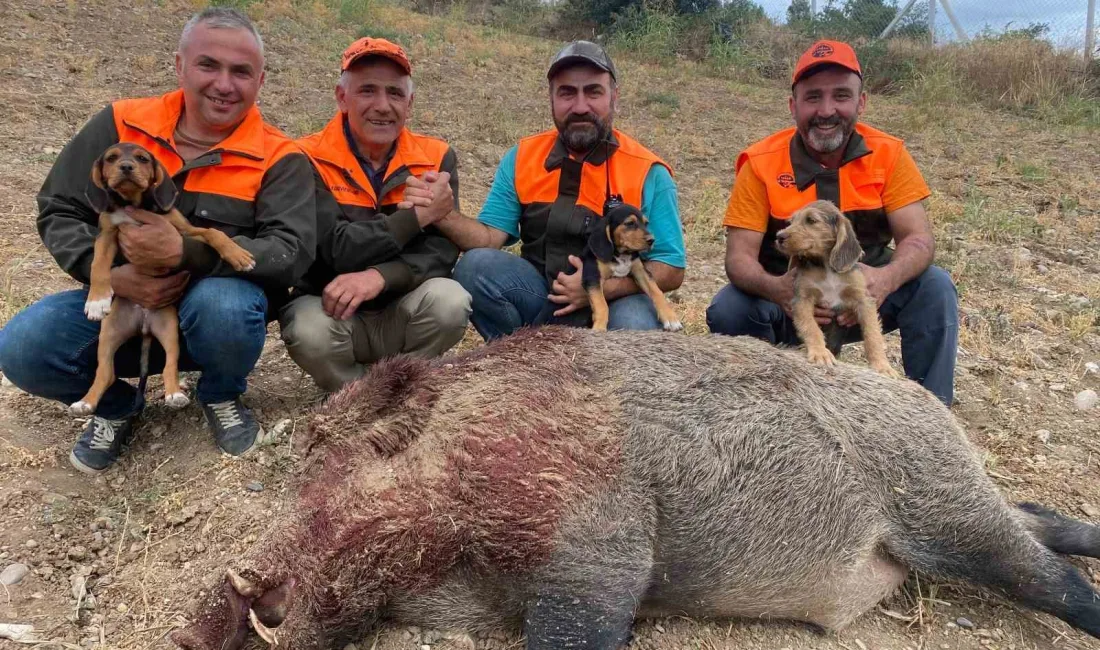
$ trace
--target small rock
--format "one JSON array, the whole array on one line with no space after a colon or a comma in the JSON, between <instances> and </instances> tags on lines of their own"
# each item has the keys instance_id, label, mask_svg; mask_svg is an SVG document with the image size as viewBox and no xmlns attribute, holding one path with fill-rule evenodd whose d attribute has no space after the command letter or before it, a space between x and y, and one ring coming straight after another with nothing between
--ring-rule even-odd
<instances>
[{"instance_id":1,"label":"small rock","mask_svg":"<svg viewBox=\"0 0 1100 650\"><path fill-rule=\"evenodd\" d=\"M1036 436L1042 444L1047 444L1049 441L1051 436L1051 432L1045 429L1041 429L1036 432Z\"/></svg>"},{"instance_id":2,"label":"small rock","mask_svg":"<svg viewBox=\"0 0 1100 650\"><path fill-rule=\"evenodd\" d=\"M67 557L74 561L81 561L85 559L87 555L87 550L82 546L76 546L71 548L67 552Z\"/></svg>"},{"instance_id":3,"label":"small rock","mask_svg":"<svg viewBox=\"0 0 1100 650\"><path fill-rule=\"evenodd\" d=\"M252 492L262 492L264 488L263 484L258 481L253 481L246 484L246 489Z\"/></svg>"},{"instance_id":4,"label":"small rock","mask_svg":"<svg viewBox=\"0 0 1100 650\"><path fill-rule=\"evenodd\" d=\"M34 599L39 600L44 598L44 593L42 592L36 592L32 594L31 593L31 598Z\"/></svg>"},{"instance_id":5,"label":"small rock","mask_svg":"<svg viewBox=\"0 0 1100 650\"><path fill-rule=\"evenodd\" d=\"M1100 509L1093 505L1089 503L1082 503L1080 506L1081 511L1088 516L1093 518L1100 517Z\"/></svg>"},{"instance_id":6,"label":"small rock","mask_svg":"<svg viewBox=\"0 0 1100 650\"><path fill-rule=\"evenodd\" d=\"M65 504L69 501L68 497L61 494L51 492L47 492L42 497L42 502L51 505Z\"/></svg>"},{"instance_id":7,"label":"small rock","mask_svg":"<svg viewBox=\"0 0 1100 650\"><path fill-rule=\"evenodd\" d=\"M124 613L128 612L128 607L125 603L121 603L116 607L116 611L120 613Z\"/></svg>"},{"instance_id":8,"label":"small rock","mask_svg":"<svg viewBox=\"0 0 1100 650\"><path fill-rule=\"evenodd\" d=\"M1100 364L1093 362L1088 362L1084 365L1086 374L1100 374Z\"/></svg>"},{"instance_id":9,"label":"small rock","mask_svg":"<svg viewBox=\"0 0 1100 650\"><path fill-rule=\"evenodd\" d=\"M30 549L36 548L38 546L38 542L33 539L29 539L25 541L25 546Z\"/></svg>"},{"instance_id":10,"label":"small rock","mask_svg":"<svg viewBox=\"0 0 1100 650\"><path fill-rule=\"evenodd\" d=\"M1050 390L1054 392L1063 392L1066 388L1066 384L1062 383L1056 383L1049 386Z\"/></svg>"},{"instance_id":11,"label":"small rock","mask_svg":"<svg viewBox=\"0 0 1100 650\"><path fill-rule=\"evenodd\" d=\"M1049 269L1046 265L1040 264L1039 263L1036 267L1036 271L1040 274L1045 274L1049 273Z\"/></svg>"},{"instance_id":12,"label":"small rock","mask_svg":"<svg viewBox=\"0 0 1100 650\"><path fill-rule=\"evenodd\" d=\"M655 624L654 627L655 628L657 632L662 633L662 634L666 632L665 628L661 625L659 624Z\"/></svg>"},{"instance_id":13,"label":"small rock","mask_svg":"<svg viewBox=\"0 0 1100 650\"><path fill-rule=\"evenodd\" d=\"M1080 392L1075 396L1074 403L1076 408L1081 411L1092 409L1100 399L1096 391L1089 389Z\"/></svg>"},{"instance_id":14,"label":"small rock","mask_svg":"<svg viewBox=\"0 0 1100 650\"><path fill-rule=\"evenodd\" d=\"M961 628L970 630L975 628L975 624L967 618L963 617L958 617L955 622Z\"/></svg>"},{"instance_id":15,"label":"small rock","mask_svg":"<svg viewBox=\"0 0 1100 650\"><path fill-rule=\"evenodd\" d=\"M29 573L29 567L24 564L17 563L7 566L0 574L0 585L11 586L18 584Z\"/></svg>"},{"instance_id":16,"label":"small rock","mask_svg":"<svg viewBox=\"0 0 1100 650\"><path fill-rule=\"evenodd\" d=\"M288 418L285 418L276 423L272 430L272 438L275 439L281 438L290 428L292 424L292 420Z\"/></svg>"},{"instance_id":17,"label":"small rock","mask_svg":"<svg viewBox=\"0 0 1100 650\"><path fill-rule=\"evenodd\" d=\"M74 575L69 577L71 588L71 593L73 598L80 601L86 594L86 578L78 575Z\"/></svg>"},{"instance_id":18,"label":"small rock","mask_svg":"<svg viewBox=\"0 0 1100 650\"><path fill-rule=\"evenodd\" d=\"M866 644L859 639L855 639L854 642L859 649L860 650L868 650Z\"/></svg>"}]
</instances>

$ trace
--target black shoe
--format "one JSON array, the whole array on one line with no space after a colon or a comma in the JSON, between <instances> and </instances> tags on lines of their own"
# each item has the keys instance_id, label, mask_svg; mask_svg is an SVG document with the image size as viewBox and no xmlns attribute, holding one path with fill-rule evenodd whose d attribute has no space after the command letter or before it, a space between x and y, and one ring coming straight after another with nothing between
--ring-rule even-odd
<instances>
[{"instance_id":1,"label":"black shoe","mask_svg":"<svg viewBox=\"0 0 1100 650\"><path fill-rule=\"evenodd\" d=\"M213 431L216 442L223 451L234 456L240 456L251 450L262 439L263 431L252 415L251 411L243 405L240 398L229 401L202 405L207 422Z\"/></svg>"},{"instance_id":2,"label":"black shoe","mask_svg":"<svg viewBox=\"0 0 1100 650\"><path fill-rule=\"evenodd\" d=\"M132 434L135 417L119 420L110 420L97 416L92 416L70 454L70 462L77 470L91 474L98 474L109 468L117 459Z\"/></svg>"}]
</instances>

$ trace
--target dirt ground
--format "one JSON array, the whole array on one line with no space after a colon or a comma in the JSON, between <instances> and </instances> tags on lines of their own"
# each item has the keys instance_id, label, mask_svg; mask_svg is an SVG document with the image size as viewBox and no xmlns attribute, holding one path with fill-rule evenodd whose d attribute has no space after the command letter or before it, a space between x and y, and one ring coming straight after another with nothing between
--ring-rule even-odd
<instances>
[{"instance_id":1,"label":"dirt ground","mask_svg":"<svg viewBox=\"0 0 1100 650\"><path fill-rule=\"evenodd\" d=\"M950 270L959 288L963 316L955 412L985 455L988 473L1014 498L1037 500L1100 524L1100 409L1076 410L1073 396L1100 383L1085 364L1100 361L1100 188L1094 175L1100 163L1097 134L977 109L874 96L866 120L905 138L934 191L929 204L938 239L937 263ZM262 525L278 515L294 463L289 443L321 395L286 356L274 325L246 397L265 427L279 431L277 443L239 461L218 454L196 405L173 413L153 399L129 453L108 473L91 479L72 470L65 457L83 424L62 408L5 386L0 392L0 569L19 561L31 571L18 585L0 588L0 622L32 624L53 648L167 648L166 633L186 620L194 595L228 560L247 548ZM36 234L34 196L59 150L88 117L116 98L151 94L174 88L171 57L181 26L196 4L172 0L94 1L9 0L0 7L0 323L46 293L76 286L55 265ZM322 126L334 109L331 93L339 51L363 29L403 39L413 56L417 89L412 128L448 139L460 155L463 212L476 215L500 157L519 137L550 126L543 74L557 44L465 23L453 16L431 18L387 5L356 9L357 3L279 0L249 5L268 46L268 74L260 105L269 119L296 137ZM705 331L704 310L723 283L721 219L738 150L787 122L785 93L780 87L744 85L707 75L688 62L658 67L620 58L623 93L618 125L660 153L675 167L690 254L687 281L673 296L693 336ZM994 648L1003 650L1100 648L1100 644L1048 616L1024 611L967 587L930 583L914 576L904 591L839 634L822 635L800 625L673 618L638 623L633 647L646 650L745 648L757 650ZM389 627L357 644L363 649L470 647L435 631ZM518 638L476 639L478 648L522 648ZM1074 560L1098 584L1100 562ZM898 337L889 336L892 359L900 368ZM847 361L863 363L859 348L844 352ZM460 348L478 344L472 331Z\"/></svg>"}]
</instances>

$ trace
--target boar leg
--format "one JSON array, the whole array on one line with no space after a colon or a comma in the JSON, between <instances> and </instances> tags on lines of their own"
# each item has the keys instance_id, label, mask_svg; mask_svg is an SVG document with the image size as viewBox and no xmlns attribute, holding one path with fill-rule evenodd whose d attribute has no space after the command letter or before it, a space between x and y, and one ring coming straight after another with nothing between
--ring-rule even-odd
<instances>
[{"instance_id":1,"label":"boar leg","mask_svg":"<svg viewBox=\"0 0 1100 650\"><path fill-rule=\"evenodd\" d=\"M953 538L939 539L929 537L910 545L897 556L917 570L944 577L962 579L1002 593L1026 606L1049 613L1100 639L1100 595L1069 562L1043 545L1007 512L973 513L970 526L959 526L952 529Z\"/></svg>"},{"instance_id":2,"label":"boar leg","mask_svg":"<svg viewBox=\"0 0 1100 650\"><path fill-rule=\"evenodd\" d=\"M1058 553L1100 558L1100 527L1066 517L1053 510L1034 503L1021 503L1016 506L1025 513L1025 524L1039 542Z\"/></svg>"},{"instance_id":3,"label":"boar leg","mask_svg":"<svg viewBox=\"0 0 1100 650\"><path fill-rule=\"evenodd\" d=\"M653 567L653 550L650 531L657 529L655 507L639 493L628 488L593 498L563 519L559 541L549 563L536 578L524 615L524 630L527 640L527 650L565 650L577 648L588 650L618 650L629 640L636 609L645 596Z\"/></svg>"}]
</instances>

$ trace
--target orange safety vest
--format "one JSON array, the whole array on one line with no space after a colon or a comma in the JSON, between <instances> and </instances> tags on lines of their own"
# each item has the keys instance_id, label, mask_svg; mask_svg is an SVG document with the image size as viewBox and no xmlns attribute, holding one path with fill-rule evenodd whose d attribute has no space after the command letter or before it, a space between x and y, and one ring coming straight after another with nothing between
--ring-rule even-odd
<instances>
[{"instance_id":1,"label":"orange safety vest","mask_svg":"<svg viewBox=\"0 0 1100 650\"><path fill-rule=\"evenodd\" d=\"M775 248L775 234L786 226L793 213L808 203L818 199L831 200L851 221L864 252L863 262L871 266L882 266L889 261L892 251L889 247L892 237L883 202L883 189L887 181L887 172L898 158L904 146L902 141L862 123L857 123L838 169L825 169L809 155L796 128L792 127L774 134L752 145L738 156L736 163L737 172L747 163L766 187L770 213L759 259L769 273L784 274L788 266L788 259Z\"/></svg>"},{"instance_id":2,"label":"orange safety vest","mask_svg":"<svg viewBox=\"0 0 1100 650\"><path fill-rule=\"evenodd\" d=\"M323 130L297 141L300 147L312 158L323 181L349 220L354 221L370 218L380 212L393 212L383 206L394 206L403 199L405 181L411 176L420 176L427 171L439 170L449 145L442 140L414 133L406 128L399 134L394 152L384 176L381 200L377 197L371 184L345 137L343 113L338 113Z\"/></svg>"},{"instance_id":3,"label":"orange safety vest","mask_svg":"<svg viewBox=\"0 0 1100 650\"><path fill-rule=\"evenodd\" d=\"M247 112L244 120L232 133L212 149L185 164L175 148L173 134L183 108L183 90L176 90L162 96L120 100L112 104L114 120L120 142L135 143L149 150L166 169L181 192L176 207L190 220L198 225L212 225L232 236L239 234L250 235L255 231L255 200L266 172L287 155L301 153L291 140L275 127L265 123L258 108L254 106Z\"/></svg>"},{"instance_id":4,"label":"orange safety vest","mask_svg":"<svg viewBox=\"0 0 1100 650\"><path fill-rule=\"evenodd\" d=\"M583 161L571 158L555 129L521 139L518 145L515 167L515 188L521 207L520 229L522 257L531 263L551 281L561 272L571 273L574 269L568 262L568 255L582 255L589 224L603 215L603 205L608 195L620 194L624 202L641 208L644 180L653 164L660 164L672 171L669 165L630 137L614 129L606 145L598 144Z\"/></svg>"}]
</instances>

